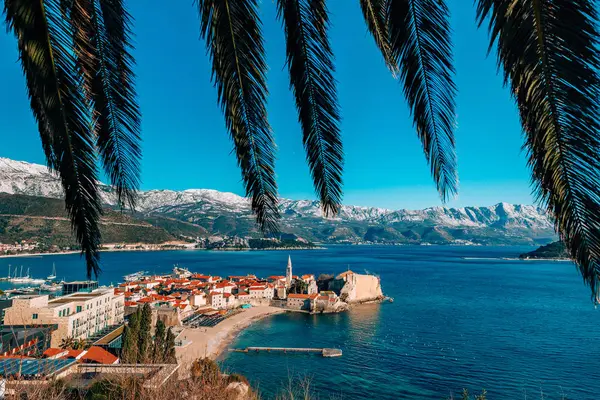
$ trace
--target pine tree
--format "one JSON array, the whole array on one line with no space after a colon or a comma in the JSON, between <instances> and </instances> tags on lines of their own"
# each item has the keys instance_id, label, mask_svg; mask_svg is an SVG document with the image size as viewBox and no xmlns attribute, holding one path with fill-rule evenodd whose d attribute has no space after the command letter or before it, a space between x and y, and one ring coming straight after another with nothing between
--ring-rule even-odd
<instances>
[{"instance_id":1,"label":"pine tree","mask_svg":"<svg viewBox=\"0 0 600 400\"><path fill-rule=\"evenodd\" d=\"M164 356L165 340L166 328L164 322L159 319L156 324L155 331L153 347L152 352L152 363L159 363L163 362Z\"/></svg>"},{"instance_id":2,"label":"pine tree","mask_svg":"<svg viewBox=\"0 0 600 400\"><path fill-rule=\"evenodd\" d=\"M143 363L148 362L150 355L151 334L152 316L152 312L150 306L146 303L142 308L141 312L141 316L139 321L138 346L139 346L138 351L138 362Z\"/></svg>"},{"instance_id":3,"label":"pine tree","mask_svg":"<svg viewBox=\"0 0 600 400\"><path fill-rule=\"evenodd\" d=\"M170 327L167 331L164 349L164 363L176 363L175 346L175 336L172 331Z\"/></svg>"},{"instance_id":4,"label":"pine tree","mask_svg":"<svg viewBox=\"0 0 600 400\"><path fill-rule=\"evenodd\" d=\"M128 324L125 326L123 334L121 354L121 358L124 363L138 363L138 345L139 327L139 323L141 316L139 307L137 311L130 316Z\"/></svg>"}]
</instances>

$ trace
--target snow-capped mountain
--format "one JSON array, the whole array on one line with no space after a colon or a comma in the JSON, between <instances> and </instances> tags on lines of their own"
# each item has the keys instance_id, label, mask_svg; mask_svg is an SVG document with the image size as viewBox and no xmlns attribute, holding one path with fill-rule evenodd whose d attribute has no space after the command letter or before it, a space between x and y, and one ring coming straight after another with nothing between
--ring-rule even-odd
<instances>
[{"instance_id":1,"label":"snow-capped mountain","mask_svg":"<svg viewBox=\"0 0 600 400\"><path fill-rule=\"evenodd\" d=\"M450 230L466 229L470 232L483 229L504 231L508 232L519 231L533 232L530 236L551 235L553 226L543 209L529 205L515 205L503 203L487 207L472 207L456 208L434 207L421 210L391 210L380 208L343 205L339 215L331 219L324 219L318 201L281 199L280 204L282 219L282 225L297 233L310 225L315 232L320 232L316 236L337 237L341 230L343 237L361 238L365 230L373 226L393 227L407 237L412 238L417 234L414 227L440 227ZM163 190L153 190L140 192L138 202L138 211L147 214L162 214L189 222L205 224L221 218L234 217L227 225L229 229L238 229L242 220L248 221L244 229L252 229L249 200L235 194L208 189L190 189L181 191ZM50 172L45 166L0 158L0 192L56 198L61 198L63 194L60 183L56 175ZM102 196L105 203L115 205L116 201L109 186L102 185Z\"/></svg>"}]
</instances>

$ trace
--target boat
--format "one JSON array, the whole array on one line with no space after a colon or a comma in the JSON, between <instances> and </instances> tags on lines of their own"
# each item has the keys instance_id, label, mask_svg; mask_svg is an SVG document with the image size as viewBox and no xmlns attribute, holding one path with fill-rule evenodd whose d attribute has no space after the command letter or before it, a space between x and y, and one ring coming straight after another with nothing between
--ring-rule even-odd
<instances>
[{"instance_id":1,"label":"boat","mask_svg":"<svg viewBox=\"0 0 600 400\"><path fill-rule=\"evenodd\" d=\"M126 275L123 277L126 282L133 282L141 279L144 275L148 273L148 271L139 271L134 273Z\"/></svg>"},{"instance_id":2,"label":"boat","mask_svg":"<svg viewBox=\"0 0 600 400\"><path fill-rule=\"evenodd\" d=\"M41 284L46 282L46 280L44 279L38 279L30 277L29 271L29 267L27 270L26 275L23 275L23 268L21 265L20 273L18 277L17 275L17 271L16 267L15 270L14 277L8 279L11 283L15 283L19 284L24 283Z\"/></svg>"},{"instance_id":3,"label":"boat","mask_svg":"<svg viewBox=\"0 0 600 400\"><path fill-rule=\"evenodd\" d=\"M183 279L184 278L189 278L192 274L187 268L183 268L178 266L179 265L175 265L173 269L173 271L172 275L177 278Z\"/></svg>"},{"instance_id":4,"label":"boat","mask_svg":"<svg viewBox=\"0 0 600 400\"><path fill-rule=\"evenodd\" d=\"M58 291L62 289L62 285L56 283L48 284L45 283L41 285L40 288L43 291L54 292Z\"/></svg>"},{"instance_id":5,"label":"boat","mask_svg":"<svg viewBox=\"0 0 600 400\"><path fill-rule=\"evenodd\" d=\"M56 273L55 263L53 263L53 267L51 275L47 276L46 279L46 280L51 281L57 278Z\"/></svg>"},{"instance_id":6,"label":"boat","mask_svg":"<svg viewBox=\"0 0 600 400\"><path fill-rule=\"evenodd\" d=\"M9 281L13 283L25 283L29 282L29 275L23 276L23 266L21 266L19 276L17 276L17 268L15 268L14 273L14 277L10 278Z\"/></svg>"}]
</instances>

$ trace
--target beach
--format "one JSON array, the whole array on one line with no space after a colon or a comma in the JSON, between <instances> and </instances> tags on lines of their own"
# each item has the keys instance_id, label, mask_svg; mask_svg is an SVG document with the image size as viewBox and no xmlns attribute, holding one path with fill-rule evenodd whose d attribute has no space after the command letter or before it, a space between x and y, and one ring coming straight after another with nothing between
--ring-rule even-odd
<instances>
[{"instance_id":1,"label":"beach","mask_svg":"<svg viewBox=\"0 0 600 400\"><path fill-rule=\"evenodd\" d=\"M285 312L283 309L270 306L257 306L246 310L227 319L213 327L184 328L176 339L184 342L189 341L192 343L176 348L176 353L179 364L190 365L195 359L207 357L215 360L230 344L239 332L254 322L269 316Z\"/></svg>"}]
</instances>

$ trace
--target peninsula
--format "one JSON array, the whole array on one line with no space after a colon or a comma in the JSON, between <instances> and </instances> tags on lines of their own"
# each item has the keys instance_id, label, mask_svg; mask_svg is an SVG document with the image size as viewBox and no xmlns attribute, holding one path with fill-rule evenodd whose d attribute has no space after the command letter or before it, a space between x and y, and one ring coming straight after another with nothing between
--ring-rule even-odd
<instances>
[{"instance_id":1,"label":"peninsula","mask_svg":"<svg viewBox=\"0 0 600 400\"><path fill-rule=\"evenodd\" d=\"M179 344L177 352L181 362L190 362L200 357L217 358L239 331L258 319L283 312L328 313L346 311L352 304L384 300L379 277L359 274L349 270L336 275L322 275L317 278L313 274L293 275L292 258L288 256L285 274L260 278L252 274L222 277L191 272L185 268L175 267L172 274L164 276L146 276L142 273L127 276L130 281L120 284L115 292L124 296L125 314L133 312L139 307L149 303L156 319L177 329Z\"/></svg>"},{"instance_id":2,"label":"peninsula","mask_svg":"<svg viewBox=\"0 0 600 400\"><path fill-rule=\"evenodd\" d=\"M556 241L540 247L534 251L522 254L518 257L521 259L528 260L569 260L569 255L563 242L561 241Z\"/></svg>"}]
</instances>

